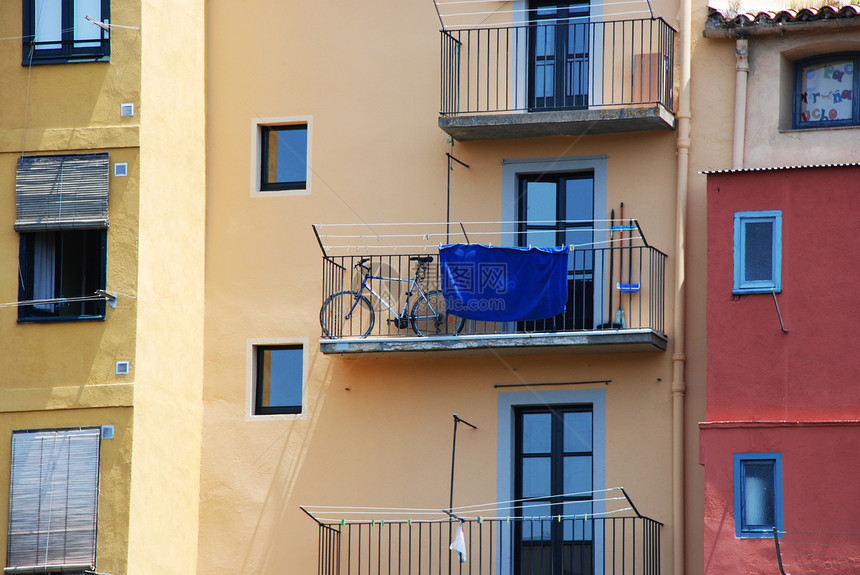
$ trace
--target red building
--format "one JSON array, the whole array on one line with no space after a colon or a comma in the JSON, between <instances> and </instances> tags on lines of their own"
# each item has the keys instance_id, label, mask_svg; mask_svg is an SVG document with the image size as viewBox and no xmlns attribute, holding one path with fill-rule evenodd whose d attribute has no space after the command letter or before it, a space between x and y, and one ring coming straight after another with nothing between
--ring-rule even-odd
<instances>
[{"instance_id":1,"label":"red building","mask_svg":"<svg viewBox=\"0 0 860 575\"><path fill-rule=\"evenodd\" d=\"M704 574L775 574L788 572L792 575L860 573L860 346L854 338L859 327L860 237L855 229L860 223L860 164L708 172L708 257L707 336L708 364L706 421L700 424L700 460L705 473Z\"/></svg>"}]
</instances>

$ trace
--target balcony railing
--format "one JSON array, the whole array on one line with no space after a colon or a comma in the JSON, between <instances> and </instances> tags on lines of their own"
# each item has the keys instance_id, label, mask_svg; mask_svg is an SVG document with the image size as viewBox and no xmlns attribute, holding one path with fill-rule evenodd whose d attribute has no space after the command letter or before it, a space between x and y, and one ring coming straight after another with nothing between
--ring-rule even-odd
<instances>
[{"instance_id":1,"label":"balcony railing","mask_svg":"<svg viewBox=\"0 0 860 575\"><path fill-rule=\"evenodd\" d=\"M301 508L318 523L318 575L539 575L562 572L578 575L661 575L661 523L641 515L632 506L622 513L606 513L543 517L518 515L511 517L461 517L445 519L329 519L310 508ZM464 533L465 561L450 547L461 524Z\"/></svg>"},{"instance_id":2,"label":"balcony railing","mask_svg":"<svg viewBox=\"0 0 860 575\"><path fill-rule=\"evenodd\" d=\"M661 18L597 22L563 21L556 23L534 22L518 26L443 30L441 38L441 116L633 107L658 103L671 113L673 109L674 30Z\"/></svg>"},{"instance_id":3,"label":"balcony railing","mask_svg":"<svg viewBox=\"0 0 860 575\"><path fill-rule=\"evenodd\" d=\"M322 303L341 292L360 293L365 302L352 308L354 295L322 309L323 339L366 338L495 336L509 334L554 334L635 330L648 330L664 335L665 254L651 246L627 247L576 249L570 251L568 270L568 298L565 311L555 317L528 321L497 322L468 320L461 325L458 316L449 316L440 324L424 330L420 324L422 312L421 302L429 298L434 308L442 304L439 257L425 253L323 256ZM407 300L410 284L418 272L419 288L415 288ZM415 315L419 316L416 330Z\"/></svg>"}]
</instances>

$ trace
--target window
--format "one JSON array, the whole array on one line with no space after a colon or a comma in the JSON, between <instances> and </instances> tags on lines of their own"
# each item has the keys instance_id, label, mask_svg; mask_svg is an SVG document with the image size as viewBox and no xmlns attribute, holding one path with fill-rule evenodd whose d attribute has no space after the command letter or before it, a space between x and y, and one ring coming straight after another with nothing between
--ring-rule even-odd
<instances>
[{"instance_id":1,"label":"window","mask_svg":"<svg viewBox=\"0 0 860 575\"><path fill-rule=\"evenodd\" d=\"M106 230L61 230L21 234L19 260L19 301L35 303L19 305L19 320L66 319L100 319L105 317L105 300L95 293L105 288Z\"/></svg>"},{"instance_id":2,"label":"window","mask_svg":"<svg viewBox=\"0 0 860 575\"><path fill-rule=\"evenodd\" d=\"M308 123L297 124L260 126L260 185L259 190L264 192L306 190L308 185L309 145L309 132Z\"/></svg>"},{"instance_id":3,"label":"window","mask_svg":"<svg viewBox=\"0 0 860 575\"><path fill-rule=\"evenodd\" d=\"M254 348L254 370L253 415L301 414L304 402L305 352L303 345L258 345Z\"/></svg>"},{"instance_id":4,"label":"window","mask_svg":"<svg viewBox=\"0 0 860 575\"><path fill-rule=\"evenodd\" d=\"M800 128L842 126L860 124L860 103L856 96L859 89L857 76L854 71L860 58L859 54L841 54L802 60L795 64L794 108L793 127Z\"/></svg>"},{"instance_id":5,"label":"window","mask_svg":"<svg viewBox=\"0 0 860 575\"><path fill-rule=\"evenodd\" d=\"M517 510L517 515L523 519L515 524L515 551L514 563L519 573L540 573L547 565L563 566L563 573L582 575L593 572L594 560L594 521L572 518L593 516L593 420L591 406L550 406L522 408L518 410L516 440L516 500L528 499L528 507ZM561 522L554 517L566 517Z\"/></svg>"},{"instance_id":6,"label":"window","mask_svg":"<svg viewBox=\"0 0 860 575\"><path fill-rule=\"evenodd\" d=\"M16 182L16 200L17 216L13 227L20 233L19 254L19 321L41 321L87 319L103 319L105 315L105 298L96 293L106 288L106 268L108 208L109 157L107 153L47 156L28 156L19 158Z\"/></svg>"},{"instance_id":7,"label":"window","mask_svg":"<svg viewBox=\"0 0 860 575\"><path fill-rule=\"evenodd\" d=\"M531 109L536 110L584 107L588 105L589 55L589 3L563 3L541 0L530 2L529 11L531 25L529 29L530 71L529 100Z\"/></svg>"},{"instance_id":8,"label":"window","mask_svg":"<svg viewBox=\"0 0 860 575\"><path fill-rule=\"evenodd\" d=\"M23 0L23 65L34 63L57 63L79 61L109 61L110 50L109 32L89 19L100 22L108 23L110 18L110 0Z\"/></svg>"},{"instance_id":9,"label":"window","mask_svg":"<svg viewBox=\"0 0 860 575\"><path fill-rule=\"evenodd\" d=\"M43 566L51 565L50 571L62 572L91 570L95 568L96 554L99 482L100 428L78 428L68 429L13 432L7 553L6 569L16 568L24 572L44 572Z\"/></svg>"},{"instance_id":10,"label":"window","mask_svg":"<svg viewBox=\"0 0 860 575\"><path fill-rule=\"evenodd\" d=\"M602 389L544 390L537 402L533 392L503 392L498 394L498 432L497 501L515 500L522 492L545 490L546 476L541 481L539 473L530 473L535 470L546 469L546 449L556 450L554 470L550 461L550 474L559 472L559 457L572 456L565 470L562 458L562 486L581 485L590 481L592 491L598 493L606 488L606 391ZM526 521L524 530L515 533L517 522L511 521L511 529L502 529L499 534L499 547L506 556L500 567L500 575L527 575L548 572L544 570L530 570L528 563L523 564L522 559L537 561L538 553L558 553L559 548L563 556L577 558L575 568L566 572L581 574L583 563L587 568L589 558L594 573L603 573L609 559L606 555L606 534L598 522L581 518L562 524L561 533L553 533L549 521L541 524L539 519ZM556 491L549 504L573 507L590 507L598 518L607 512L606 497L589 498L580 496L565 498L557 497L565 491ZM555 426L569 424L568 431L552 437L548 446L546 435L547 413L557 420ZM589 447L588 424L590 416L590 478L582 476L582 470L588 466ZM529 459L529 478L523 480L523 459ZM526 421L529 437L524 437L523 415L529 415L531 419ZM507 554L515 555L521 560L515 563ZM573 420L564 421L565 413ZM589 545L594 552L589 556ZM553 433L550 421L549 434ZM556 542L552 547L553 535ZM541 549L542 541L547 544Z\"/></svg>"},{"instance_id":11,"label":"window","mask_svg":"<svg viewBox=\"0 0 860 575\"><path fill-rule=\"evenodd\" d=\"M569 260L568 281L568 302L565 312L554 318L532 322L522 322L518 329L522 331L549 331L563 329L591 329L594 324L594 249L594 203L594 176L592 171L569 173L548 173L523 175L520 180L519 217L519 242L521 246L547 247L569 245L577 246Z\"/></svg>"},{"instance_id":12,"label":"window","mask_svg":"<svg viewBox=\"0 0 860 575\"><path fill-rule=\"evenodd\" d=\"M773 537L773 529L783 531L782 502L782 458L780 453L761 453L757 454L734 454L734 504L736 537L755 538Z\"/></svg>"},{"instance_id":13,"label":"window","mask_svg":"<svg viewBox=\"0 0 860 575\"><path fill-rule=\"evenodd\" d=\"M734 268L733 293L766 293L781 291L781 238L782 216L781 211L759 211L755 212L738 212L734 214Z\"/></svg>"}]
</instances>

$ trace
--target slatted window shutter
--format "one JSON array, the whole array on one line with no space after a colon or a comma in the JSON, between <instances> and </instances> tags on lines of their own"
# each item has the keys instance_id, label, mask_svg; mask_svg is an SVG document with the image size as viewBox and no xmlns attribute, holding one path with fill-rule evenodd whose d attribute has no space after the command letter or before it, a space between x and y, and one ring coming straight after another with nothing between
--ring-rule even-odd
<instances>
[{"instance_id":1,"label":"slatted window shutter","mask_svg":"<svg viewBox=\"0 0 860 575\"><path fill-rule=\"evenodd\" d=\"M109 167L109 154L105 153L39 156L21 156L18 161L16 183L16 202L17 212L14 227L15 231L32 231L66 229L107 228L109 224L108 209Z\"/></svg>"},{"instance_id":2,"label":"slatted window shutter","mask_svg":"<svg viewBox=\"0 0 860 575\"><path fill-rule=\"evenodd\" d=\"M9 524L6 573L31 573L51 571L81 571L95 568L99 479L100 428L80 428L75 429L28 431L13 432ZM55 568L46 570L47 565Z\"/></svg>"}]
</instances>

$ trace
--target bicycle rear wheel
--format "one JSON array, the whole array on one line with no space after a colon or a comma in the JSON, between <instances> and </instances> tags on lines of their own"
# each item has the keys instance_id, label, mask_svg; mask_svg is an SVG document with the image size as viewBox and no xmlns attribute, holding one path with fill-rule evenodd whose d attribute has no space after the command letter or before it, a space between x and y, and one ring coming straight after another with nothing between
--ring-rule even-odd
<instances>
[{"instance_id":1,"label":"bicycle rear wheel","mask_svg":"<svg viewBox=\"0 0 860 575\"><path fill-rule=\"evenodd\" d=\"M445 301L441 291L435 290L425 294L421 293L412 310L410 318L413 329L419 336L434 336L455 335L461 332L465 323L465 319L447 313Z\"/></svg>"},{"instance_id":2,"label":"bicycle rear wheel","mask_svg":"<svg viewBox=\"0 0 860 575\"><path fill-rule=\"evenodd\" d=\"M367 298L354 291L347 290L334 293L325 300L320 311L320 322L324 335L329 338L335 339L345 337L359 337L363 338L370 334L375 322L375 316L371 305Z\"/></svg>"}]
</instances>

